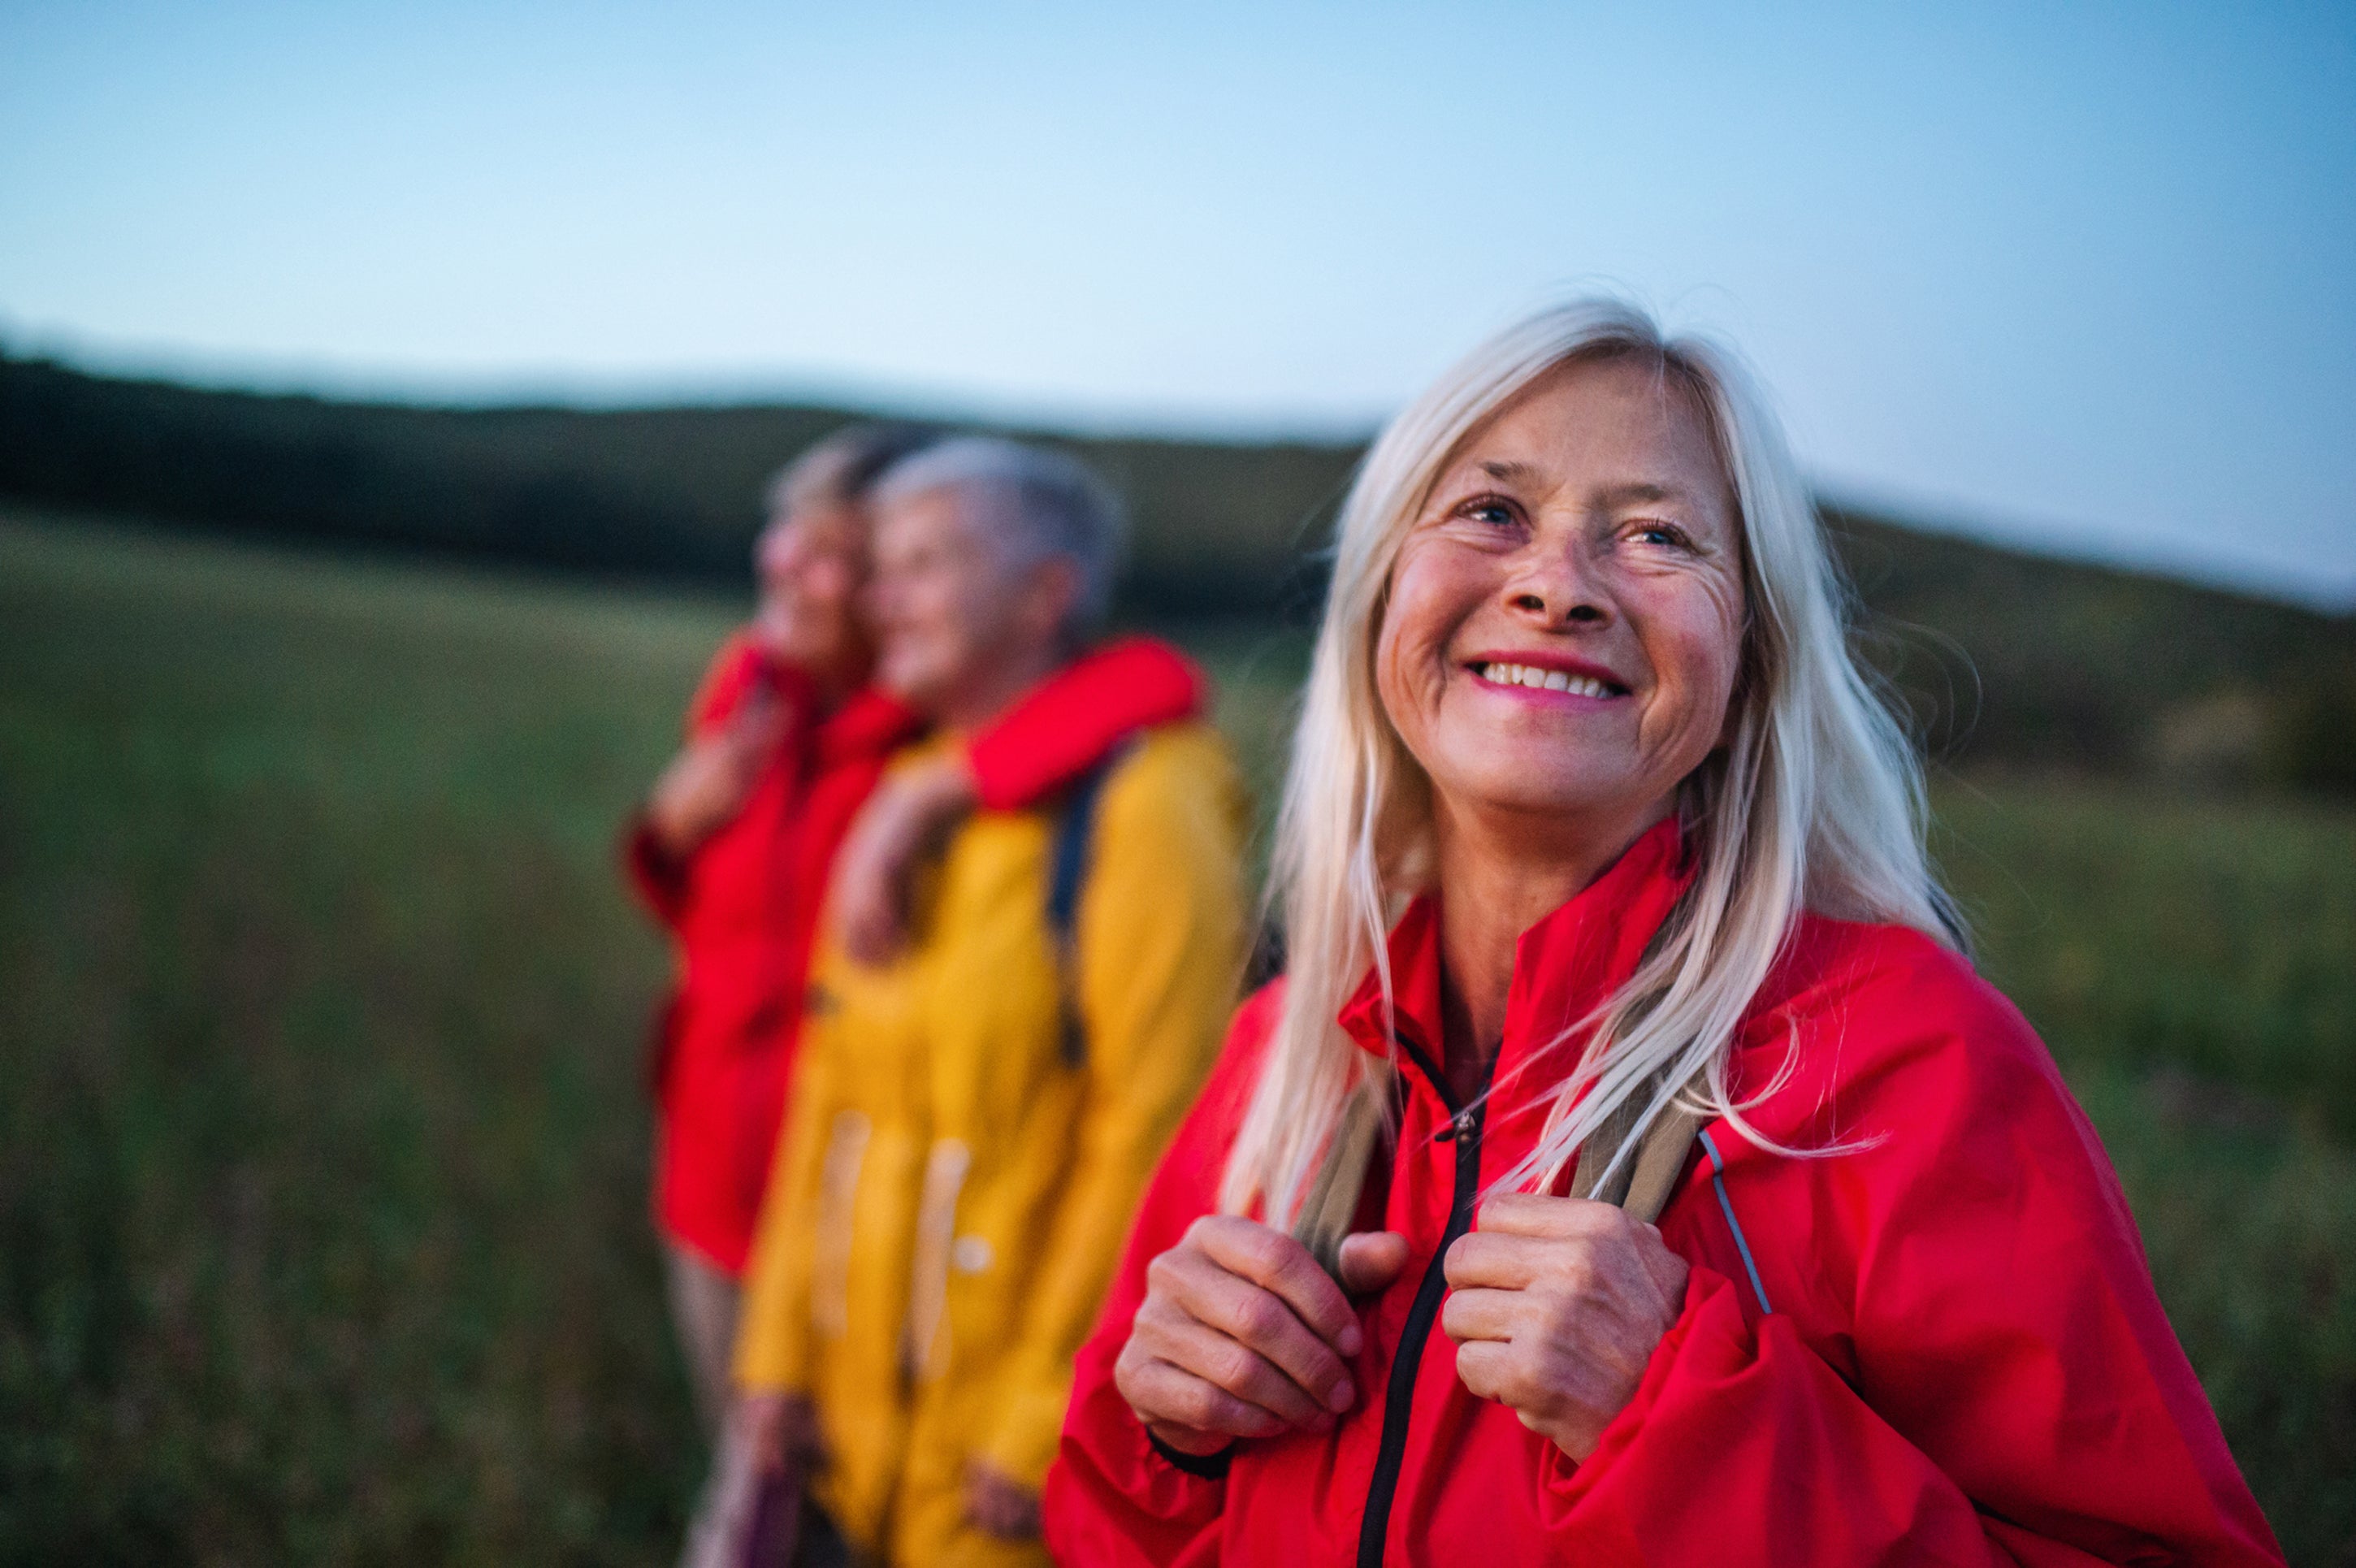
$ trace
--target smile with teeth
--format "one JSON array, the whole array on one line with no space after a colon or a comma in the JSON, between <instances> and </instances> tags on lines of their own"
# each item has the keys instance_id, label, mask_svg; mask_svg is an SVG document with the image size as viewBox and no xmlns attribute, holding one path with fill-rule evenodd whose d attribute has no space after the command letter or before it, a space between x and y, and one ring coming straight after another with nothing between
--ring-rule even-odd
<instances>
[{"instance_id":1,"label":"smile with teeth","mask_svg":"<svg viewBox=\"0 0 2356 1568\"><path fill-rule=\"evenodd\" d=\"M1602 681L1561 671L1501 661L1472 664L1471 668L1477 678L1495 684L1521 686L1598 699L1624 694L1623 689Z\"/></svg>"}]
</instances>

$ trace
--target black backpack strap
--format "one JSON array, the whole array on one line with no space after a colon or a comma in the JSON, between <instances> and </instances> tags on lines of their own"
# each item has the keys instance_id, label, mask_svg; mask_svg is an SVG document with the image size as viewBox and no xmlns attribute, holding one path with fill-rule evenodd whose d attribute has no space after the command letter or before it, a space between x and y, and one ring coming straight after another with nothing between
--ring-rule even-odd
<instances>
[{"instance_id":1,"label":"black backpack strap","mask_svg":"<svg viewBox=\"0 0 2356 1568\"><path fill-rule=\"evenodd\" d=\"M1079 1006L1076 921L1078 905L1088 868L1094 823L1104 785L1129 748L1124 745L1080 779L1067 794L1055 827L1051 851L1046 912L1047 926L1056 964L1061 1010L1061 1052L1066 1065L1077 1069L1086 1061L1086 1033Z\"/></svg>"}]
</instances>

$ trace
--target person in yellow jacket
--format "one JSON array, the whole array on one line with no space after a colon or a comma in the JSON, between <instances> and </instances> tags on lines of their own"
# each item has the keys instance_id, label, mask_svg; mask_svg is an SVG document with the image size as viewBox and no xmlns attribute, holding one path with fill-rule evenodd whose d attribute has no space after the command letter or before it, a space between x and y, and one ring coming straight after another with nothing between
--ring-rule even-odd
<instances>
[{"instance_id":1,"label":"person in yellow jacket","mask_svg":"<svg viewBox=\"0 0 2356 1568\"><path fill-rule=\"evenodd\" d=\"M976 812L919 879L905 950L880 965L854 961L837 935L824 939L814 966L809 1027L750 1268L734 1370L757 1446L792 1444L815 1427L818 1498L857 1552L901 1564L1044 1563L1035 1502L1065 1416L1074 1354L1091 1326L1142 1187L1213 1061L1240 976L1245 918L1239 865L1244 801L1225 746L1205 725L1151 728L1066 798L1035 811ZM874 499L879 681L952 735L979 727L1068 657L1106 604L1118 518L1098 482L1068 458L975 437L942 444L888 475Z\"/></svg>"}]
</instances>

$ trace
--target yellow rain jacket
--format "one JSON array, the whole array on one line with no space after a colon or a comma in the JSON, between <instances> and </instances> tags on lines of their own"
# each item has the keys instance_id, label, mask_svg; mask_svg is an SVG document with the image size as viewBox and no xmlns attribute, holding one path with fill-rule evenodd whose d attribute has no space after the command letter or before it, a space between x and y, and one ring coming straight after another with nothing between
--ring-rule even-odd
<instances>
[{"instance_id":1,"label":"yellow rain jacket","mask_svg":"<svg viewBox=\"0 0 2356 1568\"><path fill-rule=\"evenodd\" d=\"M1191 722L1149 730L1112 764L1094 801L1067 954L1060 956L1047 910L1063 801L1028 811L977 812L956 834L920 897L911 950L886 968L862 968L824 942L813 965L812 1010L751 1263L734 1369L748 1389L804 1391L815 1399L829 1455L817 1494L857 1548L900 1564L1044 1563L1042 1547L990 1538L963 1522L964 1473L975 1461L1036 1489L1056 1448L1076 1351L1091 1326L1143 1186L1214 1059L1239 980L1245 920L1238 861L1245 805L1224 744L1207 725Z\"/></svg>"}]
</instances>

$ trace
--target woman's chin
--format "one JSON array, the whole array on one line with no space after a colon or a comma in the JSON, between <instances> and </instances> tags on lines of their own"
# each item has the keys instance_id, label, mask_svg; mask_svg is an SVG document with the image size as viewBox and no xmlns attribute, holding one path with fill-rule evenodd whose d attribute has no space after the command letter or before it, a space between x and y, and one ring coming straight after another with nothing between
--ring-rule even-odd
<instances>
[{"instance_id":1,"label":"woman's chin","mask_svg":"<svg viewBox=\"0 0 2356 1568\"><path fill-rule=\"evenodd\" d=\"M1494 757L1474 776L1453 779L1434 779L1440 798L1459 810L1503 819L1526 819L1536 831L1549 823L1611 820L1625 813L1627 792L1597 780L1550 774L1541 769L1514 769L1508 757Z\"/></svg>"}]
</instances>

